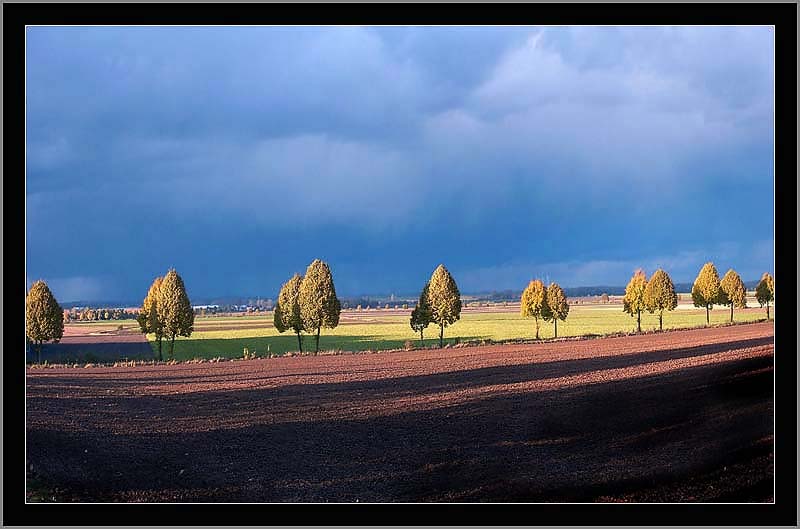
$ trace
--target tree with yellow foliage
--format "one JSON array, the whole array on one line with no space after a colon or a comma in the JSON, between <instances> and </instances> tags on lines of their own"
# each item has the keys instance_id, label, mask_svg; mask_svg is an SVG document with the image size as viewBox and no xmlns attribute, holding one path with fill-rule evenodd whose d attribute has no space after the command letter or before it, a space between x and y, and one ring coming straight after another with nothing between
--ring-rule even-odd
<instances>
[{"instance_id":1,"label":"tree with yellow foliage","mask_svg":"<svg viewBox=\"0 0 800 529\"><path fill-rule=\"evenodd\" d=\"M712 262L707 262L702 267L693 285L691 294L694 306L699 307L705 307L707 315L707 324L710 323L710 312L713 308L713 304L720 304L721 290L719 276L717 270Z\"/></svg>"},{"instance_id":2,"label":"tree with yellow foliage","mask_svg":"<svg viewBox=\"0 0 800 529\"><path fill-rule=\"evenodd\" d=\"M723 278L720 283L720 304L730 306L730 321L733 322L734 314L734 307L739 308L746 308L746 291L745 286L739 275L733 269L729 269Z\"/></svg>"},{"instance_id":3,"label":"tree with yellow foliage","mask_svg":"<svg viewBox=\"0 0 800 529\"><path fill-rule=\"evenodd\" d=\"M538 341L539 337L539 320L547 309L547 290L542 281L538 279L531 281L522 294L520 312L522 317L533 317L535 321L536 334L535 336Z\"/></svg>"},{"instance_id":4,"label":"tree with yellow foliage","mask_svg":"<svg viewBox=\"0 0 800 529\"><path fill-rule=\"evenodd\" d=\"M769 320L769 303L774 301L774 279L769 273L765 272L756 288L756 299L762 308L766 306L767 319Z\"/></svg>"},{"instance_id":5,"label":"tree with yellow foliage","mask_svg":"<svg viewBox=\"0 0 800 529\"><path fill-rule=\"evenodd\" d=\"M553 321L554 325L554 337L557 337L557 320L565 320L569 312L569 305L565 293L558 283L552 282L547 289L546 302L543 308L542 316L545 321Z\"/></svg>"},{"instance_id":6,"label":"tree with yellow foliage","mask_svg":"<svg viewBox=\"0 0 800 529\"><path fill-rule=\"evenodd\" d=\"M647 285L647 281L646 276L643 270L637 269L626 287L623 299L623 311L637 317L637 332L641 334L641 312L647 309L645 301L645 292Z\"/></svg>"},{"instance_id":7,"label":"tree with yellow foliage","mask_svg":"<svg viewBox=\"0 0 800 529\"><path fill-rule=\"evenodd\" d=\"M38 362L41 363L41 347L43 342L52 340L56 342L62 338L64 330L64 321L63 310L56 300L46 283L42 280L37 280L31 287L26 298L25 320L26 324L26 338L37 346Z\"/></svg>"},{"instance_id":8,"label":"tree with yellow foliage","mask_svg":"<svg viewBox=\"0 0 800 529\"><path fill-rule=\"evenodd\" d=\"M429 307L431 312L431 322L440 326L440 348L443 347L443 338L444 328L454 323L460 319L460 315L462 304L459 290L453 278L444 265L440 264L434 271L429 281L427 298Z\"/></svg>"},{"instance_id":9,"label":"tree with yellow foliage","mask_svg":"<svg viewBox=\"0 0 800 529\"><path fill-rule=\"evenodd\" d=\"M164 277L156 277L153 281L144 300L137 318L142 334L154 334L157 343L158 353L158 360L162 361L162 350L163 326L158 316L157 306L161 295L161 284Z\"/></svg>"},{"instance_id":10,"label":"tree with yellow foliage","mask_svg":"<svg viewBox=\"0 0 800 529\"><path fill-rule=\"evenodd\" d=\"M644 294L644 301L646 309L651 313L658 311L659 315L659 330L663 330L663 314L665 310L670 311L674 310L677 306L677 297L672 280L664 270L658 269L651 277L647 284Z\"/></svg>"},{"instance_id":11,"label":"tree with yellow foliage","mask_svg":"<svg viewBox=\"0 0 800 529\"><path fill-rule=\"evenodd\" d=\"M332 275L328 264L316 258L308 267L300 285L298 300L303 327L309 332L315 331L315 355L319 350L319 343L321 327L334 328L338 326L341 310L341 304L337 297Z\"/></svg>"},{"instance_id":12,"label":"tree with yellow foliage","mask_svg":"<svg viewBox=\"0 0 800 529\"><path fill-rule=\"evenodd\" d=\"M282 333L290 329L296 333L298 342L299 352L302 352L302 342L301 333L304 329L300 311L299 298L299 293L303 278L299 274L295 273L287 282L282 285L274 310L273 317L273 322L276 330Z\"/></svg>"}]
</instances>

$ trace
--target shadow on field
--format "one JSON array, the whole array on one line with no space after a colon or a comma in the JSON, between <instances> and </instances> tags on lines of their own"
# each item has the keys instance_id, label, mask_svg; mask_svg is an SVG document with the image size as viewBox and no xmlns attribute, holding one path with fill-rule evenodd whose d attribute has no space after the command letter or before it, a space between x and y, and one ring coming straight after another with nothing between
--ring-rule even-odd
<instances>
[{"instance_id":1,"label":"shadow on field","mask_svg":"<svg viewBox=\"0 0 800 529\"><path fill-rule=\"evenodd\" d=\"M70 415L93 405L98 412L90 415L77 432L28 427L27 456L38 476L82 498L121 501L589 501L648 488L678 488L715 470L770 455L771 443L760 442L773 436L772 355L672 371L669 375L652 376L531 393L506 394L438 408L363 417L347 412L362 401L532 379L542 372L575 373L598 368L595 359L475 370L396 379L142 397L28 398L29 415L44 409ZM771 466L700 486L699 500L762 501L772 495ZM709 347L625 356L618 361L630 364L709 353ZM149 421L151 432L108 434L109 427L135 415ZM192 432L159 433L158 422L190 424ZM240 426L221 430L219 424L232 417ZM764 344L760 339L737 342L741 348ZM622 366L606 358L603 369ZM280 416L278 422L264 424L271 413ZM105 380L112 387L121 381ZM309 413L309 407L326 413Z\"/></svg>"},{"instance_id":2,"label":"shadow on field","mask_svg":"<svg viewBox=\"0 0 800 529\"><path fill-rule=\"evenodd\" d=\"M174 359L181 361L196 359L231 358L242 358L244 347L259 357L266 357L270 355L283 355L288 352L296 353L298 349L297 338L293 334L279 336L231 338L227 339L180 339L175 342ZM53 363L112 362L120 360L150 360L157 356L154 343L110 342L105 342L57 344L49 343L42 345L41 360ZM425 339L423 344L419 339L399 340L390 340L377 336L352 335L334 336L322 335L320 339L320 351L340 351L355 352L403 349L406 341L410 341L413 348L438 347L438 339ZM314 338L306 335L303 340L303 354L314 350ZM480 338L471 336L446 339L445 344L453 345L462 342L477 340ZM35 362L37 358L36 347L29 347L26 357L26 362ZM165 340L162 344L162 353L164 360L168 359L168 345Z\"/></svg>"},{"instance_id":3,"label":"shadow on field","mask_svg":"<svg viewBox=\"0 0 800 529\"><path fill-rule=\"evenodd\" d=\"M264 400L283 405L278 399L299 396L310 399L317 404L332 403L345 399L352 403L377 397L392 398L457 391L497 384L514 384L556 377L579 375L599 370L627 368L649 363L688 358L731 350L769 345L775 342L771 336L709 344L699 347L667 349L624 355L595 356L588 358L496 366L419 375L345 382L288 384L256 390L248 389L228 391L202 391L204 402L212 404L218 399L223 402L235 394L239 405L257 405ZM152 376L132 377L127 375L115 377L112 372L100 378L92 379L81 376L48 376L48 385L53 386L113 387L117 389L147 383L170 384L189 384L200 381L221 384L241 380L241 372L173 374L161 371L156 379ZM381 368L354 367L345 371L303 372L304 376L364 374ZM291 376L286 372L262 375L263 370L256 375L246 377L248 383L267 382ZM146 368L136 367L134 372L145 372Z\"/></svg>"},{"instance_id":4,"label":"shadow on field","mask_svg":"<svg viewBox=\"0 0 800 529\"><path fill-rule=\"evenodd\" d=\"M189 339L181 339L175 342L175 359L180 360L187 360L196 358L209 359L217 357L230 358L241 358L245 347L261 357L271 354L282 355L288 352L297 353L298 347L297 336L287 333L279 336L230 338ZM349 351L353 352L398 349L404 348L405 342L409 341L415 349L422 345L418 338L398 339L392 340L376 335L328 335L322 334L320 338L320 351ZM462 336L445 339L445 343L452 345L456 343L480 339L473 336ZM306 335L303 339L303 352L313 351L315 344L314 337ZM424 347L438 346L438 337L434 339L424 339ZM166 358L166 343L164 348Z\"/></svg>"},{"instance_id":5,"label":"shadow on field","mask_svg":"<svg viewBox=\"0 0 800 529\"><path fill-rule=\"evenodd\" d=\"M110 342L78 343L52 343L42 344L41 360L53 363L113 362L119 360L149 360L155 357L153 350L148 342ZM26 356L26 362L35 362L38 358L36 346L29 346Z\"/></svg>"}]
</instances>

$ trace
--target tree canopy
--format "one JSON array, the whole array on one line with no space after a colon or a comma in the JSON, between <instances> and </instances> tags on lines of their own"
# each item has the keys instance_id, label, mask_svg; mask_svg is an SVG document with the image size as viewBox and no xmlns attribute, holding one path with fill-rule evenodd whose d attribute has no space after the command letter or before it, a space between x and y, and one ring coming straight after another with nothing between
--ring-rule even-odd
<instances>
[{"instance_id":1,"label":"tree canopy","mask_svg":"<svg viewBox=\"0 0 800 529\"><path fill-rule=\"evenodd\" d=\"M756 288L756 299L761 307L766 307L767 319L769 319L769 303L774 301L774 279L769 273L765 272L763 275Z\"/></svg>"},{"instance_id":2,"label":"tree canopy","mask_svg":"<svg viewBox=\"0 0 800 529\"><path fill-rule=\"evenodd\" d=\"M300 288L302 283L303 277L296 273L287 282L282 285L274 310L273 320L276 329L281 333L291 329L297 335L299 351L302 352L302 343L301 332L305 330L304 328L300 310L299 297Z\"/></svg>"},{"instance_id":3,"label":"tree canopy","mask_svg":"<svg viewBox=\"0 0 800 529\"><path fill-rule=\"evenodd\" d=\"M734 307L739 308L746 308L746 291L745 286L739 275L733 269L729 269L723 278L720 283L720 297L719 302L723 305L729 305L731 310L730 321L733 322L734 312Z\"/></svg>"},{"instance_id":4,"label":"tree canopy","mask_svg":"<svg viewBox=\"0 0 800 529\"><path fill-rule=\"evenodd\" d=\"M440 347L443 347L443 338L444 328L454 323L460 319L460 315L462 304L459 290L454 280L449 272L442 263L434 271L429 281L428 300L431 313L431 321L440 326Z\"/></svg>"},{"instance_id":5,"label":"tree canopy","mask_svg":"<svg viewBox=\"0 0 800 529\"><path fill-rule=\"evenodd\" d=\"M707 315L707 325L710 321L710 315L709 311L712 309L714 304L719 304L721 291L719 276L717 270L712 262L707 262L702 267L693 285L691 294L694 306L699 307L705 307Z\"/></svg>"},{"instance_id":6,"label":"tree canopy","mask_svg":"<svg viewBox=\"0 0 800 529\"><path fill-rule=\"evenodd\" d=\"M645 308L651 313L658 312L659 316L659 330L663 330L663 315L664 311L673 311L677 306L677 295L675 291L674 285L669 275L662 269L658 269L653 274L647 284L644 293L644 300Z\"/></svg>"},{"instance_id":7,"label":"tree canopy","mask_svg":"<svg viewBox=\"0 0 800 529\"><path fill-rule=\"evenodd\" d=\"M432 321L432 314L428 298L428 293L430 286L430 281L427 281L420 294L418 302L416 306L412 311L410 319L410 325L413 331L420 333L420 340L424 345L424 330Z\"/></svg>"},{"instance_id":8,"label":"tree canopy","mask_svg":"<svg viewBox=\"0 0 800 529\"><path fill-rule=\"evenodd\" d=\"M163 279L160 288L161 295L157 307L157 313L163 329L163 336L170 340L169 353L170 358L173 358L175 340L177 336L189 337L193 331L194 313L182 279L175 269L170 269Z\"/></svg>"},{"instance_id":9,"label":"tree canopy","mask_svg":"<svg viewBox=\"0 0 800 529\"><path fill-rule=\"evenodd\" d=\"M164 277L156 277L153 281L143 302L137 318L141 332L145 334L154 334L155 336L158 348L158 361L162 360L162 350L163 326L158 314L158 306L161 295L161 285L163 281Z\"/></svg>"},{"instance_id":10,"label":"tree canopy","mask_svg":"<svg viewBox=\"0 0 800 529\"><path fill-rule=\"evenodd\" d=\"M309 332L316 331L315 338L315 352L319 352L319 340L321 328L334 328L338 326L341 309L341 304L337 297L331 272L328 264L316 258L307 268L306 273L301 282L298 297L302 327Z\"/></svg>"},{"instance_id":11,"label":"tree canopy","mask_svg":"<svg viewBox=\"0 0 800 529\"><path fill-rule=\"evenodd\" d=\"M637 317L637 332L641 332L641 313L646 310L645 297L645 292L647 285L647 281L646 276L643 270L637 269L634 273L625 290L625 294L623 298L623 311Z\"/></svg>"},{"instance_id":12,"label":"tree canopy","mask_svg":"<svg viewBox=\"0 0 800 529\"><path fill-rule=\"evenodd\" d=\"M538 279L531 281L522 293L520 312L522 317L533 317L535 321L536 334L535 335L536 339L539 339L539 319L543 318L543 314L547 311L547 290L542 281Z\"/></svg>"},{"instance_id":13,"label":"tree canopy","mask_svg":"<svg viewBox=\"0 0 800 529\"><path fill-rule=\"evenodd\" d=\"M565 320L569 312L569 305L563 289L557 283L553 282L547 287L546 302L542 316L545 321L553 321L554 325L554 337L557 337L557 320Z\"/></svg>"},{"instance_id":14,"label":"tree canopy","mask_svg":"<svg viewBox=\"0 0 800 529\"><path fill-rule=\"evenodd\" d=\"M43 280L37 280L31 287L26 297L26 335L29 341L37 345L38 362L41 362L41 346L43 342L54 340L58 341L63 337L64 329L64 311L58 303L47 285Z\"/></svg>"}]
</instances>

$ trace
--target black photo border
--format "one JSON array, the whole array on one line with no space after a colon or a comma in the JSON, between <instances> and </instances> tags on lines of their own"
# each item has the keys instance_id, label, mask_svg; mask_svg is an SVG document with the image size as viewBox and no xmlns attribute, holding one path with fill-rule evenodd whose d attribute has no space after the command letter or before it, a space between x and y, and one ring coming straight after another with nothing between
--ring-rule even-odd
<instances>
[{"instance_id":1,"label":"black photo border","mask_svg":"<svg viewBox=\"0 0 800 529\"><path fill-rule=\"evenodd\" d=\"M796 292L796 131L797 5L793 3L705 3L611 4L589 3L466 3L394 3L194 4L121 3L117 4L5 3L3 9L4 207L4 282L7 288L4 300L3 411L4 430L3 443L3 524L8 525L495 525L795 525L797 508L796 434L797 356L796 334L793 299L781 307L782 317L776 321L776 354L780 361L776 371L775 504L259 504L25 504L21 469L24 456L24 356L20 350L24 325L22 278L24 271L24 108L24 25L53 24L85 25L188 24L416 25L420 24L539 25L773 25L775 29L775 197L782 198L775 203L775 256L782 292ZM751 208L766 197L753 197Z\"/></svg>"}]
</instances>

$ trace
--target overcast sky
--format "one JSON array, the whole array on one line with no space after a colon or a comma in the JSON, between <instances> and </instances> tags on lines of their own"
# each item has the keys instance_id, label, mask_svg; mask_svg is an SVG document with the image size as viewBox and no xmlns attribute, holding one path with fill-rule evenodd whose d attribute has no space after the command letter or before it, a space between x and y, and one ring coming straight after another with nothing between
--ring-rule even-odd
<instances>
[{"instance_id":1,"label":"overcast sky","mask_svg":"<svg viewBox=\"0 0 800 529\"><path fill-rule=\"evenodd\" d=\"M703 263L713 259L721 275L732 266L748 281L774 269L773 170L773 32L769 27L442 27L334 27L132 28L32 27L26 31L26 270L28 281L45 278L59 300L142 299L154 277L175 266L193 298L228 295L276 296L281 283L319 257L330 264L339 295L418 292L439 262L447 265L463 292L524 288L530 278L546 277L565 286L625 285L636 267L665 268L676 282L692 281Z\"/></svg>"}]
</instances>

